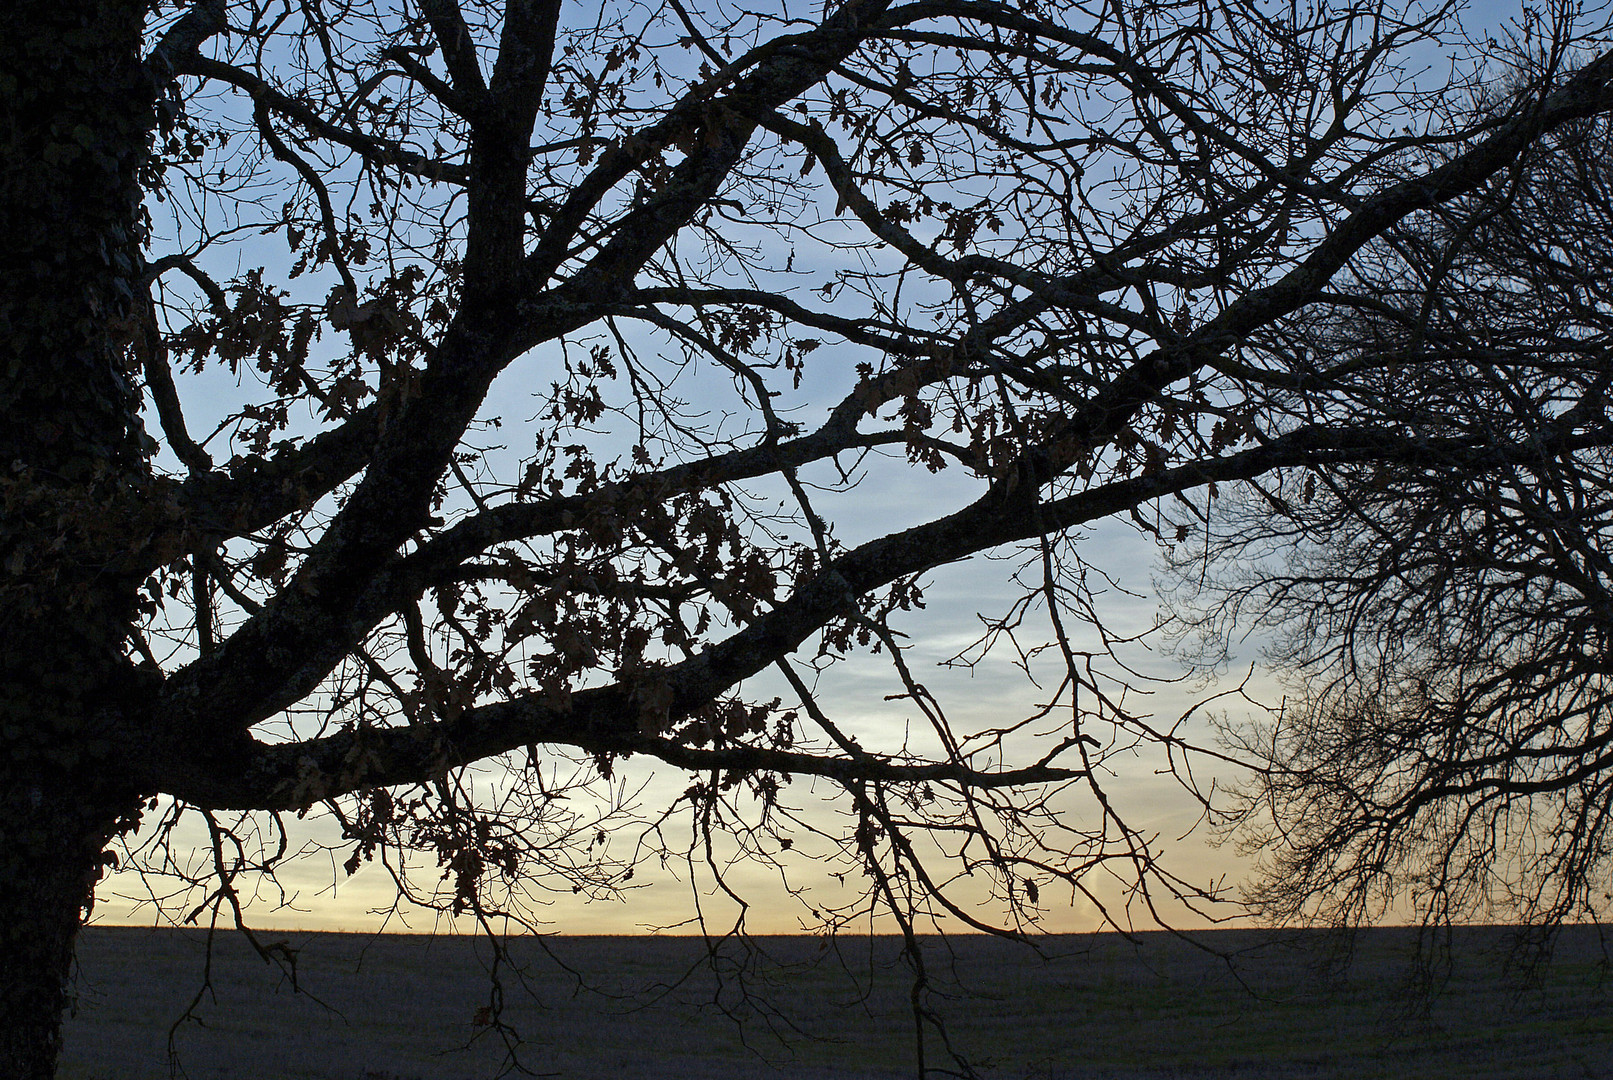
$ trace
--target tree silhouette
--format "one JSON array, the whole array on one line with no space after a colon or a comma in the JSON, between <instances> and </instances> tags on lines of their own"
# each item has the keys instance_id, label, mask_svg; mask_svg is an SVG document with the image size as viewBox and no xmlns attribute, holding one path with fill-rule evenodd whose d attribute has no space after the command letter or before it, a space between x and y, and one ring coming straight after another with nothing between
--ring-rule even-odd
<instances>
[{"instance_id":1,"label":"tree silhouette","mask_svg":"<svg viewBox=\"0 0 1613 1080\"><path fill-rule=\"evenodd\" d=\"M1356 2L1309 11L1250 3L1150 2L1087 8L980 0L868 0L750 10L556 1L248 4L16 0L0 16L4 126L0 395L1 881L0 1070L15 1077L52 1074L73 939L101 872L119 859L166 873L175 820L198 816L212 839L194 912L237 917L241 882L276 865L287 817L321 807L340 822L352 865L401 850L434 856L448 891L420 896L476 918L519 917L532 882L609 891L656 849L656 812L634 857L613 863L587 851L616 815L575 810L571 787L645 756L691 775L673 811L760 859L811 835L866 885L860 901L815 916L831 927L874 904L910 934L932 913L983 927L1032 918L1051 887L1089 894L1094 873L1129 881L1136 902L1193 895L1105 794L1106 759L1153 739L1180 762L1181 737L1132 713L1081 553L1081 525L1118 515L1159 536L1168 504L1293 468L1399 468L1448 435L1406 419L1370 364L1314 375L1263 347L1413 215L1449 206L1514 172L1539 143L1612 105L1613 56L1549 64L1504 115L1473 114L1469 82L1431 79L1418 59L1464 46L1452 12ZM1055 656L1062 673L1034 714L960 731L903 660L903 633L922 633L923 573L977 552L1019 551L1024 601L989 621L981 645ZM837 540L838 497L870 460L923 481L944 468L972 479L967 499L858 543ZM845 656L876 650L893 664L914 723L906 741L887 746L817 699ZM1574 58L1597 32L1568 20L1527 26L1517 49ZM838 793L843 832L800 820L782 793L802 778ZM1514 438L1491 445L1463 446L1464 466L1500 478ZM1566 410L1563 439L1600 446L1602 428ZM792 696L775 702L742 685L765 673Z\"/></svg>"},{"instance_id":2,"label":"tree silhouette","mask_svg":"<svg viewBox=\"0 0 1613 1080\"><path fill-rule=\"evenodd\" d=\"M1613 226L1607 119L1599 116L1556 129L1484 185L1444 206L1406 219L1361 251L1323 302L1281 328L1265 345L1297 374L1335 383L1336 409L1370 413L1420 444L1401 458L1274 474L1259 505L1229 499L1212 541L1178 565L1199 576L1206 553L1222 568L1200 598L1213 641L1257 618L1270 626L1291 693L1271 721L1230 731L1238 755L1261 768L1230 812L1268 865L1252 898L1272 918L1359 923L1401 902L1430 924L1475 920L1551 926L1606 910L1609 707L1609 384L1613 380L1607 239ZM1533 107L1522 71L1475 98L1475 115L1499 119Z\"/></svg>"}]
</instances>

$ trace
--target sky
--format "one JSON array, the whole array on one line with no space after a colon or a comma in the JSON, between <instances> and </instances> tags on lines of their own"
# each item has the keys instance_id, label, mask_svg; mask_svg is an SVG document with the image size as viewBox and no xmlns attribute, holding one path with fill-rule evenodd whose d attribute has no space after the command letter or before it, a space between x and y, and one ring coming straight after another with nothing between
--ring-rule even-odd
<instances>
[{"instance_id":1,"label":"sky","mask_svg":"<svg viewBox=\"0 0 1613 1080\"><path fill-rule=\"evenodd\" d=\"M913 633L909 665L946 708L955 730L971 731L1026 714L1045 698L1046 684L1038 688L999 651L967 671L943 664L980 636L979 613L1000 614L1015 597L1004 562L981 556L925 574L926 610L894 627ZM413 932L474 930L470 921L441 918L434 912L393 905L398 893L386 866L368 862L350 876L342 867L347 853L332 822L312 816L306 821L287 819L293 841L318 849L282 864L275 884L264 882L247 907L249 924L267 929ZM739 913L703 868L651 860L641 865L630 888L603 899L557 891L539 894L531 906L540 930L559 933L695 932L690 916L702 912L709 930L725 932ZM1104 787L1129 823L1159 840L1168 869L1196 883L1242 878L1245 864L1226 847L1213 847L1194 804L1173 777L1156 775L1164 759L1147 747L1116 758ZM812 908L846 901L857 884L823 871L804 836L794 858L785 858L790 888L767 866L741 862L728 874L727 883L752 903L744 924L753 933L797 933L813 929ZM911 711L883 699L901 690L881 656L842 663L822 685L822 704L867 746L900 745L915 719ZM1137 596L1109 589L1103 610L1112 632L1138 633L1153 625L1157 606L1151 596L1152 550L1130 526L1104 522L1081 546L1082 553ZM889 522L957 506L965 493L962 478L946 472L917 484L894 485L870 479L840 498L851 504L839 512L848 546L890 530ZM1136 710L1157 720L1181 716L1207 689L1179 679L1181 667L1165 654L1162 641L1147 640L1122 654L1132 667L1173 680L1141 688L1150 695ZM110 924L152 924L151 889L165 884L122 872L101 883L96 918ZM668 804L689 783L688 774L638 759L617 764L617 779L645 808ZM1040 927L1051 932L1087 932L1106 928L1104 916L1084 896L1047 888ZM825 785L796 780L781 800L824 828L844 828L825 807ZM1087 881L1105 903L1124 912L1123 884L1099 873ZM752 699L792 695L780 678L752 680L745 688ZM194 816L176 831L175 852L206 842ZM614 857L627 856L638 834L630 828L611 831L606 846ZM1172 926L1207 926L1201 915L1166 905ZM186 914L201 896L187 893L187 903L168 902L169 913ZM1092 816L1093 806L1070 802L1073 821ZM855 922L863 930L895 931L893 922ZM670 826L674 844L689 833L686 819ZM1153 928L1152 918L1139 910L1135 925L1139 929ZM976 912L987 920L1002 913L988 904ZM433 881L428 858L422 882Z\"/></svg>"},{"instance_id":2,"label":"sky","mask_svg":"<svg viewBox=\"0 0 1613 1080\"><path fill-rule=\"evenodd\" d=\"M1013 596L1006 565L985 556L926 574L927 609L912 620L914 672L950 710L954 727L967 731L1034 710L1044 692L1000 654L965 671L943 663L980 635L979 614L1005 611ZM384 865L366 862L351 876L341 866L346 856L331 820L317 817L289 821L293 847L307 845L308 855L283 863L275 883L264 882L248 900L247 921L255 927L305 930L470 931L470 923L395 904L396 888ZM691 912L704 912L708 930L726 931L739 910L710 879L674 862L663 866L653 860L617 895L601 898L561 890L531 898L541 930L564 933L692 932ZM1252 866L1199 820L1199 807L1163 769L1160 754L1146 747L1113 759L1117 770L1104 786L1128 821L1157 840L1169 868L1188 881L1237 883ZM862 484L831 498L839 537L847 546L966 503L975 488L953 471L931 477L907 467L886 471L874 459ZM728 883L751 902L744 923L752 933L788 933L810 928L813 907L833 904L855 886L824 872L803 849L783 859L789 884L765 865L750 864L733 871ZM1140 633L1153 625L1160 609L1156 593L1157 549L1128 524L1106 523L1089 531L1080 548L1084 560L1110 574L1118 585L1101 597L1110 628ZM869 744L900 744L913 719L912 712L884 699L898 688L882 660L852 662L825 685L825 704L854 725ZM164 893L164 879L114 872L98 889L97 921L142 924L184 917L201 898L192 892ZM1135 711L1169 722L1224 686L1186 679L1158 634L1127 648L1122 658L1137 670L1159 677ZM676 795L689 780L683 773L633 760L619 764L617 792L633 792L647 808ZM1086 896L1051 890L1042 899L1042 928L1054 932L1083 932L1104 928L1106 920ZM208 413L227 413L238 392L216 369L192 385L192 429L209 430ZM487 411L518 413L531 396L519 370L497 385ZM807 820L830 822L812 785L797 781L784 796ZM193 816L176 829L171 850L182 868L204 836ZM1091 878L1095 893L1126 925L1124 882ZM1258 637L1238 642L1227 670L1240 676L1260 658ZM1250 684L1252 697L1276 704L1282 689L1270 674L1257 668ZM1235 770L1205 760L1197 776L1202 784L1237 782ZM617 859L627 857L635 836L627 830L611 833L602 849ZM1186 928L1207 925L1202 914L1166 905L1167 922ZM1469 25L1498 22L1506 8L1471 8ZM1192 738L1210 741L1208 726L1199 715L1183 729ZM746 687L753 697L780 691L761 679ZM150 902L154 893L167 897L161 916ZM1071 806L1072 820L1093 812L1090 806ZM1139 911L1135 927L1149 929L1152 920ZM496 789L499 779L489 772L480 781ZM868 926L881 932L894 929L889 920Z\"/></svg>"},{"instance_id":3,"label":"sky","mask_svg":"<svg viewBox=\"0 0 1613 1080\"><path fill-rule=\"evenodd\" d=\"M910 668L947 708L954 730L973 731L1026 715L1044 700L1049 680L1035 686L1001 649L967 670L944 663L980 637L980 615L1002 615L1019 593L1010 580L1014 564L994 552L925 574L925 610L893 619L894 629L911 634ZM442 930L472 932L472 922L394 903L398 892L386 865L370 861L349 876L343 865L348 853L333 822L316 814L305 820L286 818L291 846L309 851L282 864L274 882L262 881L245 898L248 924L266 929L416 932ZM708 930L726 931L739 912L704 868L652 860L641 864L630 887L601 898L559 889L529 897L537 929L559 933L695 932L690 916L702 912ZM1159 841L1168 869L1196 883L1243 877L1244 865L1227 847L1215 848L1202 824L1194 831L1199 809L1172 776L1155 775L1165 761L1147 747L1115 758L1105 788L1130 824ZM905 464L874 459L859 484L818 504L848 547L964 504L978 493L978 483L956 469L932 475ZM798 933L814 928L813 907L847 901L858 884L827 872L805 836L791 858L780 856L790 878L787 889L776 869L744 861L727 874L728 885L751 902L744 924L753 933ZM1154 547L1128 524L1105 522L1092 529L1079 546L1083 557L1123 585L1098 589L1109 631L1123 637L1148 631L1156 621ZM902 690L883 657L860 657L837 666L821 684L822 705L867 746L896 748L905 741L916 718L912 710L885 699ZM204 897L173 879L114 872L99 888L96 918L104 923L146 925L195 913ZM1212 688L1185 681L1157 634L1120 653L1131 667L1172 681L1139 687L1147 695L1134 710L1157 721L1175 719ZM618 791L635 791L641 808L671 803L689 782L687 774L639 758L617 764ZM1042 930L1085 933L1106 927L1105 918L1085 896L1048 888L1043 895ZM798 781L787 788L782 802L828 830L845 827L825 807L826 785ZM175 830L172 848L179 865L205 871L205 832L193 814ZM485 412L517 414L531 398L518 371L496 386ZM1098 873L1087 881L1106 905L1124 912L1123 883ZM599 854L626 858L640 834L629 828L611 830ZM794 696L777 676L746 683L750 700ZM1205 925L1200 914L1167 906L1173 926ZM213 390L221 410L238 394L228 381ZM149 900L170 888L160 921ZM689 834L685 819L670 826L674 844ZM896 926L885 918L859 927L890 933ZM1095 810L1072 802L1069 816L1078 822ZM430 886L437 877L428 858L419 880ZM497 770L482 769L479 780L496 788ZM1001 920L1002 911L986 904L977 914ZM1137 928L1151 928L1152 918L1139 911ZM195 429L208 430L198 409Z\"/></svg>"}]
</instances>

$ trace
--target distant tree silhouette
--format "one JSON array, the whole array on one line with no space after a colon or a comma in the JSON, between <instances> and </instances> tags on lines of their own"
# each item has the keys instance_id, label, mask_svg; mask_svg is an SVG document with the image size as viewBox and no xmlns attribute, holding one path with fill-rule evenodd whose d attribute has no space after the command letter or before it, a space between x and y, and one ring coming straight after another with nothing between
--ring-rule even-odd
<instances>
[{"instance_id":1,"label":"distant tree silhouette","mask_svg":"<svg viewBox=\"0 0 1613 1080\"><path fill-rule=\"evenodd\" d=\"M640 862L675 853L723 880L719 850L766 862L809 843L861 892L809 916L830 929L877 907L911 935L931 914L1010 929L1106 876L1127 882L1136 905L1206 894L1172 876L1103 790L1110 758L1152 739L1180 763L1181 737L1132 713L1081 553L1081 525L1119 515L1158 535L1174 501L1299 474L1381 485L1385 515L1440 513L1442 495L1406 480L1431 453L1456 455L1476 491L1508 491L1524 447L1587 462L1604 443L1599 353L1535 356L1568 398L1525 440L1535 376L1507 375L1479 398L1508 419L1463 418L1454 359L1404 351L1388 364L1274 348L1374 282L1370 269L1432 221L1483 230L1486 199L1613 101L1613 56L1544 65L1505 114L1473 113L1467 79L1439 86L1409 66L1463 42L1450 5L1412 14L1375 2L1277 10L1244 0L1066 5L930 0L700 10L682 2L562 6L557 0L247 3L16 0L0 9L0 218L7 263L0 295L0 1074L51 1076L74 938L101 872L114 863L180 879L168 901L188 916L229 919L286 855L287 815L324 812L340 822L348 865L418 853L431 865L398 881L412 897L484 920L527 917L535 889L618 890ZM903 659L904 634L923 634L923 573L981 551L1019 551L1023 602L989 620L981 645L1055 656L1063 672L1035 714L959 730ZM918 478L953 469L975 484L961 505L853 544L836 539L837 494L874 459ZM914 724L892 745L816 697L863 651L890 659ZM673 805L646 809L611 801L627 758L648 757L690 776ZM785 793L804 777L835 797L843 829L800 819ZM1603 28L1563 23L1530 27L1566 58ZM194 859L171 841L185 818L204 825L211 847ZM606 857L600 839L638 821L632 855ZM661 825L686 813L696 840L678 852ZM744 688L765 673L793 699ZM1522 346L1496 372L1531 371ZM1341 538L1375 518L1337 515ZM1565 533L1562 575L1581 559Z\"/></svg>"},{"instance_id":2,"label":"distant tree silhouette","mask_svg":"<svg viewBox=\"0 0 1613 1080\"><path fill-rule=\"evenodd\" d=\"M1338 414L1371 415L1397 438L1413 439L1401 457L1278 472L1264 479L1261 499L1231 499L1214 509L1213 539L1177 564L1210 590L1192 589L1211 642L1258 618L1274 632L1276 664L1289 676L1289 697L1269 722L1229 731L1237 755L1261 767L1230 812L1267 867L1251 897L1269 917L1358 923L1397 903L1428 921L1518 921L1543 927L1606 913L1610 798L1613 794L1613 567L1609 390L1613 383L1613 176L1606 116L1561 126L1470 193L1405 219L1361 250L1318 303L1273 330L1259 348L1309 385L1289 400L1314 423L1311 403L1325 399ZM1528 67L1475 97L1475 115L1502 123L1535 107ZM1452 157L1447 148L1429 154L1431 167Z\"/></svg>"}]
</instances>

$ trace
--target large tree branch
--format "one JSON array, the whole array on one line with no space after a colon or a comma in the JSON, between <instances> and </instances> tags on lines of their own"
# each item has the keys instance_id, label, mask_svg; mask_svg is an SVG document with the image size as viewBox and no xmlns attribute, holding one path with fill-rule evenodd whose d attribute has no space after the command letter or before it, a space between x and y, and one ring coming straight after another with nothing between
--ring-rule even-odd
<instances>
[{"instance_id":1,"label":"large tree branch","mask_svg":"<svg viewBox=\"0 0 1613 1080\"><path fill-rule=\"evenodd\" d=\"M163 720L153 725L159 737L177 740L229 739L313 687L357 641L349 637L353 611L373 606L365 598L372 582L393 564L399 544L429 527L429 498L495 373L524 349L507 322L494 311L466 305L449 328L420 379L420 391L371 440L362 481L288 584L216 649L170 677ZM562 322L552 328L558 336L576 327ZM225 519L220 527L235 528L237 523ZM205 513L204 495L194 500Z\"/></svg>"},{"instance_id":2,"label":"large tree branch","mask_svg":"<svg viewBox=\"0 0 1613 1080\"><path fill-rule=\"evenodd\" d=\"M1059 436L1023 457L1015 472L999 483L1010 486L1029 479L1040 485L1062 472L1093 447L1103 445L1131 421L1145 404L1158 399L1164 388L1202 368L1215 366L1217 358L1258 330L1314 301L1332 278L1360 249L1412 213L1451 201L1478 188L1511 163L1545 133L1572 121L1613 109L1613 51L1583 67L1531 111L1521 114L1467 151L1428 172L1397 183L1364 202L1335 227L1300 264L1272 284L1245 294L1177 343L1157 350L1133 364L1072 414Z\"/></svg>"},{"instance_id":3,"label":"large tree branch","mask_svg":"<svg viewBox=\"0 0 1613 1080\"><path fill-rule=\"evenodd\" d=\"M1596 446L1613 446L1613 430L1567 431L1553 444L1486 444L1470 438L1430 440L1392 429L1308 427L1210 462L1201 462L1099 486L1045 503L1029 488L1007 501L989 495L955 514L863 545L831 563L796 593L739 632L683 662L653 673L654 686L624 683L578 692L563 707L536 693L476 708L449 719L402 728L368 730L283 746L250 745L238 776L202 775L180 757L153 777L162 790L213 805L299 805L369 786L422 782L451 767L537 743L565 744L591 753L647 753L680 767L766 769L847 778L907 780L942 779L987 784L961 761L895 766L885 761L832 760L748 746L714 750L693 749L657 733L730 692L738 683L782 659L832 619L853 610L854 598L904 577L986 550L1110 516L1172 494L1266 474L1276 469L1374 462L1440 466L1469 475ZM1073 775L1044 763L1012 783L1046 783ZM664 712L646 718L645 698L668 702ZM868 769L894 769L882 777Z\"/></svg>"},{"instance_id":4,"label":"large tree branch","mask_svg":"<svg viewBox=\"0 0 1613 1080\"><path fill-rule=\"evenodd\" d=\"M1141 360L1077 408L1057 436L1026 454L981 500L957 514L857 549L763 619L681 666L673 707L686 713L793 648L844 609L850 598L907 574L1061 524L1064 513L1098 515L1098 488L1086 502L1037 506L1042 487L1127 426L1166 386L1198 369L1257 329L1307 303L1352 254L1403 216L1475 189L1551 127L1606 109L1612 58L1604 57L1581 71L1533 112L1521 116L1469 151L1423 176L1393 186L1352 213L1295 269L1270 286L1245 295L1186 338ZM179 738L243 738L245 729L310 690L369 628L368 613L383 611L394 595L387 586L399 544L424 525L424 503L493 373L520 352L540 324L551 337L588 320L588 304L572 299L568 318L554 319L554 300L541 304L551 315L527 316L512 329L500 307L486 308L470 299L426 372L421 397L388 432L365 480L289 588L210 657L169 682L175 732ZM691 154L680 177L658 205L662 211L687 210L715 193L739 151L735 136L810 83L860 41L854 18L799 49L783 50L738 82L726 103L739 117L719 123L717 145ZM659 246L686 218L651 213L600 251L586 278L618 278ZM598 280L573 280L597 300Z\"/></svg>"},{"instance_id":5,"label":"large tree branch","mask_svg":"<svg viewBox=\"0 0 1613 1080\"><path fill-rule=\"evenodd\" d=\"M633 712L633 702L613 688L575 695L568 708L559 709L530 698L472 708L451 720L425 727L346 733L300 744L256 745L235 774L193 775L173 793L191 803L211 808L302 809L316 801L375 786L434 779L450 769L536 743L561 743L601 757L646 754L688 771L770 772L830 778L840 782L933 783L980 789L1049 784L1080 778L1086 771L1051 764L1053 753L1045 761L1021 769L981 770L961 761L925 761L865 754L853 757L743 745L702 749L643 732L619 719ZM507 738L515 730L533 736L511 747Z\"/></svg>"},{"instance_id":6,"label":"large tree branch","mask_svg":"<svg viewBox=\"0 0 1613 1080\"><path fill-rule=\"evenodd\" d=\"M472 125L464 255L464 297L473 305L485 303L497 306L510 303L523 291L528 199L527 179L532 135L552 64L559 0L508 0L504 28L488 91Z\"/></svg>"},{"instance_id":7,"label":"large tree branch","mask_svg":"<svg viewBox=\"0 0 1613 1080\"><path fill-rule=\"evenodd\" d=\"M179 732L175 718L194 711L201 688L217 678L244 680L251 691L226 683L214 691L212 710L222 701L239 701L238 730L260 721L302 697L383 618L433 584L453 579L456 566L500 543L539 536L575 526L598 512L619 513L626 507L667 498L674 494L754 477L819 460L845 450L900 441L900 432L860 435L856 429L866 401L856 393L846 399L817 431L801 438L743 449L623 480L587 494L504 505L469 516L401 560L389 553L363 576L360 587L334 579L299 575L297 580L314 580L315 593L305 594L292 585L271 603L280 610L255 615L213 653L171 676L157 710L170 719L163 727ZM297 473L290 464L263 477L253 490L285 499ZM205 486L216 473L187 482L203 489L193 500L198 515L209 512ZM345 589L340 604L321 604L325 590ZM287 668L290 657L299 657L302 667ZM188 740L177 736L176 747ZM256 695L249 707L247 693Z\"/></svg>"},{"instance_id":8,"label":"large tree branch","mask_svg":"<svg viewBox=\"0 0 1613 1080\"><path fill-rule=\"evenodd\" d=\"M422 0L421 9L432 29L457 94L462 96L471 103L471 111L477 110L484 105L487 88L475 47L457 0Z\"/></svg>"},{"instance_id":9,"label":"large tree branch","mask_svg":"<svg viewBox=\"0 0 1613 1080\"><path fill-rule=\"evenodd\" d=\"M203 534L219 540L245 535L266 527L298 509L310 505L362 471L368 462L378 433L378 410L372 405L358 410L338 427L265 458L238 458L219 468L193 473L181 482L156 477L153 490L142 498L143 502L168 508L162 526L146 546L153 559L148 571L185 545L175 542L180 535Z\"/></svg>"},{"instance_id":10,"label":"large tree branch","mask_svg":"<svg viewBox=\"0 0 1613 1080\"><path fill-rule=\"evenodd\" d=\"M180 64L195 57L204 42L227 30L227 10L225 0L195 0L184 14L173 24L152 49L145 61L148 69L161 85L169 82Z\"/></svg>"},{"instance_id":11,"label":"large tree branch","mask_svg":"<svg viewBox=\"0 0 1613 1080\"><path fill-rule=\"evenodd\" d=\"M225 744L315 686L372 625L353 613L376 613L383 578L402 543L428 526L430 495L493 377L514 358L543 341L557 338L598 316L597 304L670 236L718 189L743 150L733 135L751 130L755 121L726 122L717 145L692 153L657 210L598 255L591 274L541 298L521 297L518 256L525 223L525 139L512 158L513 132L530 123L535 104L528 83L511 75L512 114L478 132L472 157L479 180L470 194L463 304L428 363L416 396L382 432L362 482L287 587L211 654L170 678L172 710L163 726L178 740L216 738ZM883 7L881 0L859 0L844 7L796 47L781 49L735 85L731 108L764 113L811 85L857 46L859 15Z\"/></svg>"},{"instance_id":12,"label":"large tree branch","mask_svg":"<svg viewBox=\"0 0 1613 1080\"><path fill-rule=\"evenodd\" d=\"M528 260L528 274L536 285L545 282L566 262L575 237L604 196L631 173L674 144L686 143L687 157L674 171L671 181L623 217L613 237L573 279L620 291L646 259L663 245L716 190L738 160L756 126L775 109L819 82L864 41L864 22L883 10L890 0L851 0L813 30L772 40L689 91L660 120L613 146L552 216ZM732 81L731 90L718 96L718 90Z\"/></svg>"}]
</instances>

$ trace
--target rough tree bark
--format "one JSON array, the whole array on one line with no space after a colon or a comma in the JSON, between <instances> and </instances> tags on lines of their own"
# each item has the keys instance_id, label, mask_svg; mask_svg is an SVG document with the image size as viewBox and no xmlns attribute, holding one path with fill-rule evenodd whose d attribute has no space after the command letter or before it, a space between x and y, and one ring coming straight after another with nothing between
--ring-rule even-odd
<instances>
[{"instance_id":1,"label":"rough tree bark","mask_svg":"<svg viewBox=\"0 0 1613 1080\"><path fill-rule=\"evenodd\" d=\"M53 1075L74 936L101 869L106 843L135 820L136 795L120 781L112 761L119 718L140 683L123 650L141 579L131 575L128 524L85 508L134 508L146 474L133 375L125 366L132 300L142 287L139 169L148 161L153 97L139 50L146 8L139 0L63 4L52 0L19 0L0 19L0 236L11 281L0 296L0 536L0 829L0 1075L33 1080Z\"/></svg>"}]
</instances>

